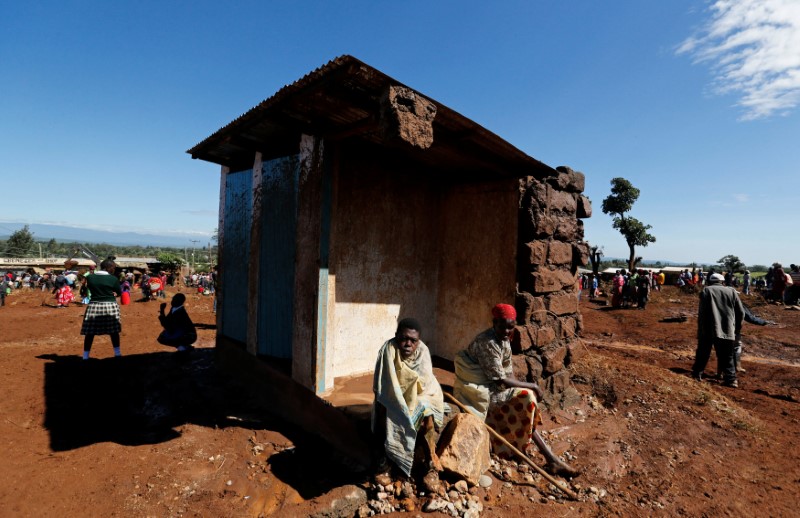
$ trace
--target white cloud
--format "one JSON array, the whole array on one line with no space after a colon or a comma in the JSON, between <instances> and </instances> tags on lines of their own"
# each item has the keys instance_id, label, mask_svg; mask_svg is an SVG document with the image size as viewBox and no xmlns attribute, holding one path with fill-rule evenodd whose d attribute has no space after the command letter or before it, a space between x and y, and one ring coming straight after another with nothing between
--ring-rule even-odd
<instances>
[{"instance_id":1,"label":"white cloud","mask_svg":"<svg viewBox=\"0 0 800 518\"><path fill-rule=\"evenodd\" d=\"M691 54L696 63L709 62L715 76L713 87L718 94L734 93L739 96L738 105L745 109L742 119L749 120L764 118L774 115L785 115L800 103L800 0L718 0L710 6L711 17L703 29L683 42L677 50L677 54Z\"/></svg>"},{"instance_id":2,"label":"white cloud","mask_svg":"<svg viewBox=\"0 0 800 518\"><path fill-rule=\"evenodd\" d=\"M734 194L733 196L736 201L741 203L745 203L749 202L750 198L748 194L740 193L738 194Z\"/></svg>"}]
</instances>

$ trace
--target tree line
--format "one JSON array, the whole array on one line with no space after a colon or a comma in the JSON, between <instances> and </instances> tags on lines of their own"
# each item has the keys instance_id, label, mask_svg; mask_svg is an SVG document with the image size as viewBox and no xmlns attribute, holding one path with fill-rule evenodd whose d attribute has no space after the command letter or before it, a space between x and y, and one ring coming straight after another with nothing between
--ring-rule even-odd
<instances>
[{"instance_id":1,"label":"tree line","mask_svg":"<svg viewBox=\"0 0 800 518\"><path fill-rule=\"evenodd\" d=\"M27 224L21 229L13 232L7 240L0 240L0 249L2 256L12 258L65 257L70 258L83 257L78 250L82 247L92 251L100 259L110 256L125 257L156 257L160 263L178 267L182 264L191 262L189 257L185 256L185 249L176 247L163 247L132 245L113 245L106 243L97 243L69 241L59 242L55 239L43 240L37 240ZM210 251L210 258L208 249L199 249L200 255L195 250L195 263L199 266L217 263L217 247L213 246Z\"/></svg>"}]
</instances>

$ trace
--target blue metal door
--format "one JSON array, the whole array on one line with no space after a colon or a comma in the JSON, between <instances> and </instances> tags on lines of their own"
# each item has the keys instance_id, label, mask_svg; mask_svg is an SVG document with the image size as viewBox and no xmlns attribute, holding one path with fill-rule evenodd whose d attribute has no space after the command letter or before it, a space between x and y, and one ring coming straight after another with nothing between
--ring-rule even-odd
<instances>
[{"instance_id":1,"label":"blue metal door","mask_svg":"<svg viewBox=\"0 0 800 518\"><path fill-rule=\"evenodd\" d=\"M279 358L291 358L292 350L295 255L299 161L297 155L273 160L263 163L262 216L262 237L260 257L259 292L258 353Z\"/></svg>"},{"instance_id":2,"label":"blue metal door","mask_svg":"<svg viewBox=\"0 0 800 518\"><path fill-rule=\"evenodd\" d=\"M226 174L223 231L223 242L221 262L221 288L224 294L222 298L222 317L221 334L244 343L247 336L248 269L252 212L252 169Z\"/></svg>"}]
</instances>

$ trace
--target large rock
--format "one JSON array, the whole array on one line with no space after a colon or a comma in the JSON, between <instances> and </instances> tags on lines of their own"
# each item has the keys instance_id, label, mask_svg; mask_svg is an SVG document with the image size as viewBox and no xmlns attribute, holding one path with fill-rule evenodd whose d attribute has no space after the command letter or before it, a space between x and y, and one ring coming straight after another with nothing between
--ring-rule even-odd
<instances>
[{"instance_id":1,"label":"large rock","mask_svg":"<svg viewBox=\"0 0 800 518\"><path fill-rule=\"evenodd\" d=\"M364 489L353 485L345 485L334 489L327 493L287 509L287 515L294 516L306 516L314 518L349 518L355 516L361 506L367 503L367 494Z\"/></svg>"},{"instance_id":2,"label":"large rock","mask_svg":"<svg viewBox=\"0 0 800 518\"><path fill-rule=\"evenodd\" d=\"M477 485L481 475L489 469L490 463L490 436L483 423L480 419L471 414L456 414L445 428L440 437L437 448L437 452L446 474L457 476L465 480L471 485Z\"/></svg>"}]
</instances>

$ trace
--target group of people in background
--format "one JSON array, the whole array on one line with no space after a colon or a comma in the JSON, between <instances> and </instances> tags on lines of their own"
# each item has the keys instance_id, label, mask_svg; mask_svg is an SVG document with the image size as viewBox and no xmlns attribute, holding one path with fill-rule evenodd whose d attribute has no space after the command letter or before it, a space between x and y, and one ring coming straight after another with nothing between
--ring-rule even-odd
<instances>
[{"instance_id":1,"label":"group of people in background","mask_svg":"<svg viewBox=\"0 0 800 518\"><path fill-rule=\"evenodd\" d=\"M657 273L644 269L640 269L629 272L624 269L617 270L612 280L612 307L619 308L623 308L636 307L637 309L644 310L649 300L651 291L660 291L665 281L665 276L662 271Z\"/></svg>"}]
</instances>

